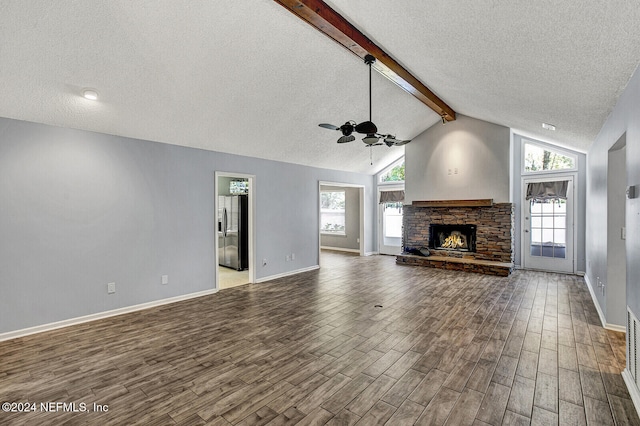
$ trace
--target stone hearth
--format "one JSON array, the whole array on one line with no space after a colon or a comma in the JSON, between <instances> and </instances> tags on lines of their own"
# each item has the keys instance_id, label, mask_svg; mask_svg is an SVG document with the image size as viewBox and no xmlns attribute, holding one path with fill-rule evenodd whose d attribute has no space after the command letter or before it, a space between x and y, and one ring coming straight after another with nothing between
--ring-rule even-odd
<instances>
[{"instance_id":1,"label":"stone hearth","mask_svg":"<svg viewBox=\"0 0 640 426\"><path fill-rule=\"evenodd\" d=\"M513 268L514 244L514 207L512 203L497 203L490 206L472 207L426 207L407 205L403 207L403 248L408 249L416 249L429 247L429 232L431 224L446 225L476 225L476 231L475 252L443 249L436 250L430 249L432 256L402 255L398 256L397 263L417 265L497 275L509 275Z\"/></svg>"}]
</instances>

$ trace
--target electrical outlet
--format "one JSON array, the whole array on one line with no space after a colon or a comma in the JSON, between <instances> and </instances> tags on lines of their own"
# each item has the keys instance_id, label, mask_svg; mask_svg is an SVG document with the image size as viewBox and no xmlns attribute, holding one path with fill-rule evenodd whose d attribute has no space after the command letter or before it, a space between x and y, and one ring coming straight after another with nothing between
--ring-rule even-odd
<instances>
[{"instance_id":1,"label":"electrical outlet","mask_svg":"<svg viewBox=\"0 0 640 426\"><path fill-rule=\"evenodd\" d=\"M162 275L161 280L161 284L163 285L167 285L169 283L169 279L168 275Z\"/></svg>"},{"instance_id":2,"label":"electrical outlet","mask_svg":"<svg viewBox=\"0 0 640 426\"><path fill-rule=\"evenodd\" d=\"M295 260L295 253L292 253L291 256L291 261Z\"/></svg>"},{"instance_id":3,"label":"electrical outlet","mask_svg":"<svg viewBox=\"0 0 640 426\"><path fill-rule=\"evenodd\" d=\"M288 262L292 259L291 258L290 255L286 255L285 257L285 261Z\"/></svg>"},{"instance_id":4,"label":"electrical outlet","mask_svg":"<svg viewBox=\"0 0 640 426\"><path fill-rule=\"evenodd\" d=\"M116 292L115 282L112 282L107 284L107 290L108 294L112 294Z\"/></svg>"}]
</instances>

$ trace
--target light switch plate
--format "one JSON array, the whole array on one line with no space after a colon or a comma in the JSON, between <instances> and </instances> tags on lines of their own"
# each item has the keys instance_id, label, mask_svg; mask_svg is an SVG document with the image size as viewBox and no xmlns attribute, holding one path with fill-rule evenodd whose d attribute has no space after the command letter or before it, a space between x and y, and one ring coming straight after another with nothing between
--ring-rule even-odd
<instances>
[{"instance_id":1,"label":"light switch plate","mask_svg":"<svg viewBox=\"0 0 640 426\"><path fill-rule=\"evenodd\" d=\"M108 294L112 294L116 292L115 282L112 282L107 284L107 290Z\"/></svg>"},{"instance_id":2,"label":"light switch plate","mask_svg":"<svg viewBox=\"0 0 640 426\"><path fill-rule=\"evenodd\" d=\"M169 279L168 275L162 275L161 279L161 283L164 285L167 285L169 283Z\"/></svg>"}]
</instances>

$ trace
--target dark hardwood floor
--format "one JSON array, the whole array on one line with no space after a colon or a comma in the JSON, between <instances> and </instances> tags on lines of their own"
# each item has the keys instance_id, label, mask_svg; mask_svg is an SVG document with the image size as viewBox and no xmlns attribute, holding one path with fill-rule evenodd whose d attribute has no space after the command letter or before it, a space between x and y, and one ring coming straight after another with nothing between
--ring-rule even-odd
<instances>
[{"instance_id":1,"label":"dark hardwood floor","mask_svg":"<svg viewBox=\"0 0 640 426\"><path fill-rule=\"evenodd\" d=\"M0 343L0 402L37 403L36 413L0 413L0 424L187 425L377 424L464 425L640 425L639 420L620 374L625 364L625 334L603 330L583 279L575 276L519 271L508 278L396 265L393 256L360 257L324 252L322 269L264 283L234 288L200 298ZM40 402L75 403L78 411L86 404L87 412L63 412L64 406L43 413ZM93 403L108 407L108 412L93 412Z\"/></svg>"}]
</instances>

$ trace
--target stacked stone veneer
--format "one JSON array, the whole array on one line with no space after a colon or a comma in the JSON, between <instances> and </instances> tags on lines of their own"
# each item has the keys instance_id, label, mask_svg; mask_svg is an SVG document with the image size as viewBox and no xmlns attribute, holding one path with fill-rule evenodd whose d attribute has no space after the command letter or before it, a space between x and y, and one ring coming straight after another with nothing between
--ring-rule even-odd
<instances>
[{"instance_id":1,"label":"stacked stone veneer","mask_svg":"<svg viewBox=\"0 0 640 426\"><path fill-rule=\"evenodd\" d=\"M461 224L476 225L476 252L463 252L451 250L432 250L432 255L465 258L498 262L513 263L514 249L514 205L510 203L497 203L490 207L422 207L407 205L403 207L403 247L408 248L429 247L429 224Z\"/></svg>"}]
</instances>

